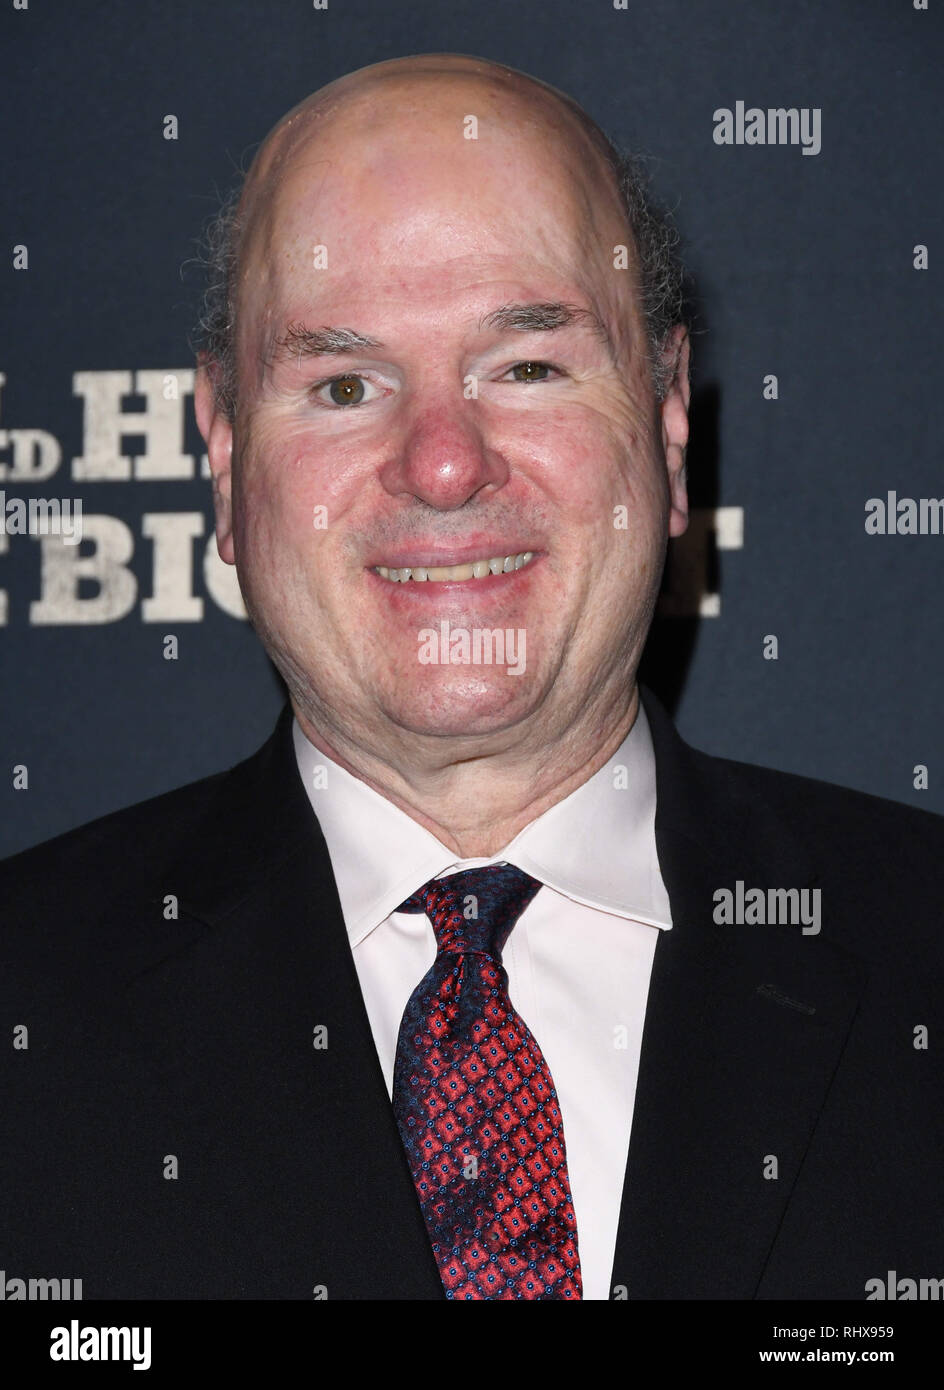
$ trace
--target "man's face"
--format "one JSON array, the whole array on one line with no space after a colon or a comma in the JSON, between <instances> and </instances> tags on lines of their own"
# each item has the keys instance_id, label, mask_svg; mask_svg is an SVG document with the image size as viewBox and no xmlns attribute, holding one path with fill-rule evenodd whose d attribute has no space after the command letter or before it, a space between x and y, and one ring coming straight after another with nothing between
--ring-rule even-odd
<instances>
[{"instance_id":1,"label":"man's face","mask_svg":"<svg viewBox=\"0 0 944 1390\"><path fill-rule=\"evenodd\" d=\"M684 529L681 466L686 405L678 388L661 409L654 402L645 359L644 325L628 271L613 269L614 249L627 236L588 150L493 110L486 93L463 93L411 112L395 108L379 123L375 104L353 104L292 150L268 186L243 264L239 304L239 412L234 433L231 504L225 428L217 416L210 452L216 478L221 554L236 563L248 610L296 701L315 727L378 750L414 735L475 735L468 751L554 739L616 688L629 689L651 616L670 517L673 534ZM483 577L392 581L377 570L436 569L529 554L523 567ZM514 633L502 665L456 661L455 630ZM533 327L520 306L564 304L577 311L557 328ZM335 353L313 336L331 326L370 341ZM479 112L479 139L463 138L463 113Z\"/></svg>"}]
</instances>

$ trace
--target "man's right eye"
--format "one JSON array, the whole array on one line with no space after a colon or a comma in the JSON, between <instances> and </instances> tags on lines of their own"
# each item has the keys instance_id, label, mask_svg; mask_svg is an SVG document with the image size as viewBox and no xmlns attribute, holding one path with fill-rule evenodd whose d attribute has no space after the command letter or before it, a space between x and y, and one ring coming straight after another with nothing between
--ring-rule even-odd
<instances>
[{"instance_id":1,"label":"man's right eye","mask_svg":"<svg viewBox=\"0 0 944 1390\"><path fill-rule=\"evenodd\" d=\"M360 405L367 399L365 392L370 383L362 376L355 374L343 374L316 384L311 391L312 396L322 405L331 408L331 406L344 407ZM322 395L327 392L328 400Z\"/></svg>"}]
</instances>

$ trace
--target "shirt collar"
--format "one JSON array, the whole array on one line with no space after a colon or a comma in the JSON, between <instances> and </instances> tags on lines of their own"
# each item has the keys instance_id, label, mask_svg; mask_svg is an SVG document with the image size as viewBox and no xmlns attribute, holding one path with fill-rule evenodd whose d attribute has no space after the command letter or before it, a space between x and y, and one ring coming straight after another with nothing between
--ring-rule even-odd
<instances>
[{"instance_id":1,"label":"shirt collar","mask_svg":"<svg viewBox=\"0 0 944 1390\"><path fill-rule=\"evenodd\" d=\"M502 862L512 863L558 892L582 904L661 929L672 927L669 899L659 868L655 838L656 783L655 760L648 720L640 700L634 725L608 762L562 800L531 822L499 852L488 858L462 860L405 812L312 745L294 720L293 738L298 770L326 842L352 948L362 940L422 884L448 872Z\"/></svg>"}]
</instances>

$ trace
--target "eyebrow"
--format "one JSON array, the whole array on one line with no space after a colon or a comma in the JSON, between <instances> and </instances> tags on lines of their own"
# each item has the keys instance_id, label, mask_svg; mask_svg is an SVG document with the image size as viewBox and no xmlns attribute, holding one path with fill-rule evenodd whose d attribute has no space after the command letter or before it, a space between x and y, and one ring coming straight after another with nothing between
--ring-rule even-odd
<instances>
[{"instance_id":1,"label":"eyebrow","mask_svg":"<svg viewBox=\"0 0 944 1390\"><path fill-rule=\"evenodd\" d=\"M284 334L276 338L272 346L271 361L292 358L299 360L303 358L345 354L369 349L385 347L382 342L346 328L326 326L318 329L310 329L299 323L290 323Z\"/></svg>"},{"instance_id":2,"label":"eyebrow","mask_svg":"<svg viewBox=\"0 0 944 1390\"><path fill-rule=\"evenodd\" d=\"M606 325L594 310L581 306L559 301L535 301L524 303L511 303L504 305L484 316L479 322L479 329L492 328L501 331L515 330L525 332L554 331L585 323L607 347L612 352L612 341Z\"/></svg>"},{"instance_id":3,"label":"eyebrow","mask_svg":"<svg viewBox=\"0 0 944 1390\"><path fill-rule=\"evenodd\" d=\"M533 301L504 304L478 320L478 331L486 330L532 332L553 332L576 325L587 325L613 354L613 344L605 323L593 309L560 301ZM289 324L284 333L273 341L269 363L282 360L347 354L386 346L383 342L348 328L329 326L313 329L297 322Z\"/></svg>"}]
</instances>

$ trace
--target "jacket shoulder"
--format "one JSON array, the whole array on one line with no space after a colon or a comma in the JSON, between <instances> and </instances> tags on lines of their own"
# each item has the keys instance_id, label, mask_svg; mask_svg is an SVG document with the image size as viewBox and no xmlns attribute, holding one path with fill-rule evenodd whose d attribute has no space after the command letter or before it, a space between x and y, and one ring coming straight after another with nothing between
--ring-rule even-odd
<instances>
[{"instance_id":1,"label":"jacket shoulder","mask_svg":"<svg viewBox=\"0 0 944 1390\"><path fill-rule=\"evenodd\" d=\"M128 982L170 957L197 945L256 883L260 860L274 873L311 831L297 809L310 810L301 780L295 777L290 714L284 711L274 733L260 749L236 766L111 813L0 862L0 1001L16 1001L18 1012L28 1003L34 1018L42 1018L44 1035L64 1037L73 1024L87 1026L104 1000L118 999Z\"/></svg>"},{"instance_id":2,"label":"jacket shoulder","mask_svg":"<svg viewBox=\"0 0 944 1390\"><path fill-rule=\"evenodd\" d=\"M899 840L937 850L944 849L944 816L912 805L810 777L714 756L692 750L705 775L727 788L732 796L749 803L761 801L787 820L806 839L820 843L841 837L864 843L878 837L891 849Z\"/></svg>"},{"instance_id":3,"label":"jacket shoulder","mask_svg":"<svg viewBox=\"0 0 944 1390\"><path fill-rule=\"evenodd\" d=\"M0 971L51 974L89 984L93 975L112 979L143 968L191 938L196 925L187 908L188 889L206 873L226 878L245 856L245 845L253 839L251 822L257 766L265 748L236 766L98 818L0 862ZM167 904L171 895L179 901L173 909Z\"/></svg>"},{"instance_id":4,"label":"jacket shoulder","mask_svg":"<svg viewBox=\"0 0 944 1390\"><path fill-rule=\"evenodd\" d=\"M222 771L186 785L107 814L0 861L0 901L6 910L22 896L34 899L53 883L64 891L91 890L103 895L119 891L123 882L140 884L143 878L160 878L161 867L191 841L230 772Z\"/></svg>"},{"instance_id":5,"label":"jacket shoulder","mask_svg":"<svg viewBox=\"0 0 944 1390\"><path fill-rule=\"evenodd\" d=\"M648 687L640 688L652 735L656 759L660 799L666 803L663 813L694 837L714 818L729 834L750 829L753 818L772 827L787 826L815 851L829 851L839 842L864 848L881 842L887 852L911 845L918 854L939 853L944 846L944 816L915 806L814 778L711 754L693 747L682 738L665 706Z\"/></svg>"},{"instance_id":6,"label":"jacket shoulder","mask_svg":"<svg viewBox=\"0 0 944 1390\"><path fill-rule=\"evenodd\" d=\"M700 774L711 782L716 792L711 801L730 838L752 841L763 824L768 846L786 838L802 847L802 858L822 892L823 911L829 913L831 938L857 951L894 952L906 938L915 956L944 970L944 952L940 933L941 903L944 898L944 817L930 811L808 777L699 754ZM800 884L770 882L760 886L783 888Z\"/></svg>"}]
</instances>

